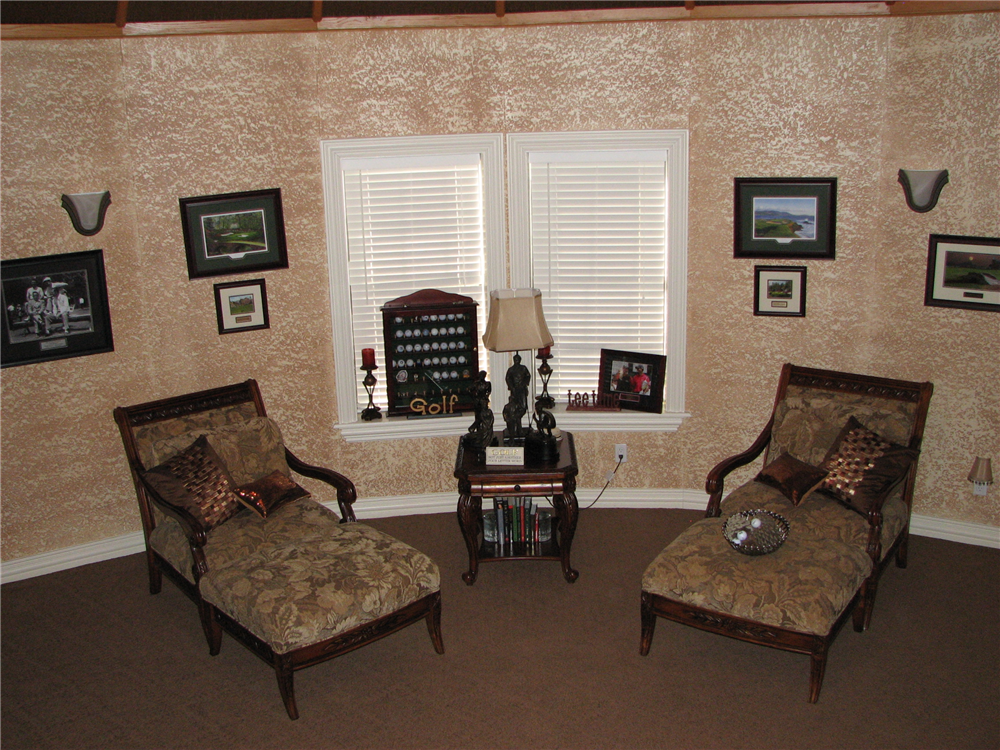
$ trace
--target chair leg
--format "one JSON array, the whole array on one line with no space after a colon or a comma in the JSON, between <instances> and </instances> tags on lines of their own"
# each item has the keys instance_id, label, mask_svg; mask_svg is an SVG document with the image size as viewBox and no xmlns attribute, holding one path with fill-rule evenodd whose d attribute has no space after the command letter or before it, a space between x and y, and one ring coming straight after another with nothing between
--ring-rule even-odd
<instances>
[{"instance_id":1,"label":"chair leg","mask_svg":"<svg viewBox=\"0 0 1000 750\"><path fill-rule=\"evenodd\" d=\"M898 568L906 568L908 561L908 544L909 536L908 531L904 531L904 535L895 553L895 563Z\"/></svg>"},{"instance_id":2,"label":"chair leg","mask_svg":"<svg viewBox=\"0 0 1000 750\"><path fill-rule=\"evenodd\" d=\"M441 631L441 600L439 595L436 601L426 618L427 627L436 653L440 654L444 654L444 650L443 639Z\"/></svg>"},{"instance_id":3,"label":"chair leg","mask_svg":"<svg viewBox=\"0 0 1000 750\"><path fill-rule=\"evenodd\" d=\"M162 590L162 572L156 562L151 552L147 551L147 561L149 581L149 589L151 595L156 595Z\"/></svg>"},{"instance_id":4,"label":"chair leg","mask_svg":"<svg viewBox=\"0 0 1000 750\"><path fill-rule=\"evenodd\" d=\"M215 615L215 607L200 599L198 607L203 629L210 649L210 655L215 656L220 652L223 631L221 625Z\"/></svg>"},{"instance_id":5,"label":"chair leg","mask_svg":"<svg viewBox=\"0 0 1000 750\"><path fill-rule=\"evenodd\" d=\"M291 660L285 655L275 654L275 669L280 693L288 715L291 720L295 720L299 718L297 707L294 694L294 671Z\"/></svg>"},{"instance_id":6,"label":"chair leg","mask_svg":"<svg viewBox=\"0 0 1000 750\"><path fill-rule=\"evenodd\" d=\"M859 596L859 600L853 612L853 624L855 632L865 632L870 625L875 599L877 588L877 580L874 578L869 578L862 586Z\"/></svg>"},{"instance_id":7,"label":"chair leg","mask_svg":"<svg viewBox=\"0 0 1000 750\"><path fill-rule=\"evenodd\" d=\"M825 668L827 659L827 647L824 645L821 651L811 653L811 669L810 682L809 703L813 704L817 703L819 696L825 672Z\"/></svg>"},{"instance_id":8,"label":"chair leg","mask_svg":"<svg viewBox=\"0 0 1000 750\"><path fill-rule=\"evenodd\" d=\"M641 626L640 655L644 656L648 655L655 630L656 622L657 618L653 610L647 594L643 591L641 602Z\"/></svg>"}]
</instances>

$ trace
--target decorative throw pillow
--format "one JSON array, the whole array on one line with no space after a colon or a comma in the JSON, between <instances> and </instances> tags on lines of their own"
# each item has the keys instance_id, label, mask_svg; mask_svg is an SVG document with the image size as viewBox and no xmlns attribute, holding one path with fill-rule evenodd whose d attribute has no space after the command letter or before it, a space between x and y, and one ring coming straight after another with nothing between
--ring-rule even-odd
<instances>
[{"instance_id":1,"label":"decorative throw pillow","mask_svg":"<svg viewBox=\"0 0 1000 750\"><path fill-rule=\"evenodd\" d=\"M858 512L865 514L882 499L885 492L904 476L917 455L916 451L890 442L863 426L853 415L848 420L821 465L829 473L819 489L823 492L829 494Z\"/></svg>"},{"instance_id":2,"label":"decorative throw pillow","mask_svg":"<svg viewBox=\"0 0 1000 750\"><path fill-rule=\"evenodd\" d=\"M309 495L308 491L303 488L280 472L276 470L270 474L236 489L236 494L241 502L264 518L282 506L292 501Z\"/></svg>"},{"instance_id":3,"label":"decorative throw pillow","mask_svg":"<svg viewBox=\"0 0 1000 750\"><path fill-rule=\"evenodd\" d=\"M149 483L165 500L187 511L208 531L222 524L242 507L239 497L233 492L235 485L226 467L204 435L195 440L191 445L162 464L145 472L144 477Z\"/></svg>"},{"instance_id":4,"label":"decorative throw pillow","mask_svg":"<svg viewBox=\"0 0 1000 750\"><path fill-rule=\"evenodd\" d=\"M828 471L806 463L785 452L775 460L771 462L755 477L755 481L762 483L778 490L796 506L800 504L806 497L821 485L828 475Z\"/></svg>"}]
</instances>

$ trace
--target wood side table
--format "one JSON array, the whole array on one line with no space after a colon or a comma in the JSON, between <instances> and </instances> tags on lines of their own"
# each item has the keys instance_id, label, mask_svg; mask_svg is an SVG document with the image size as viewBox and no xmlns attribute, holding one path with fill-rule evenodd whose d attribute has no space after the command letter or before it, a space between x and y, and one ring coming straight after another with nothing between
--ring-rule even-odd
<instances>
[{"instance_id":1,"label":"wood side table","mask_svg":"<svg viewBox=\"0 0 1000 750\"><path fill-rule=\"evenodd\" d=\"M536 464L527 459L525 465L486 465L484 454L459 444L454 475L457 479L460 497L458 503L458 521L469 552L469 569L461 578L470 586L476 581L479 561L512 560L560 560L565 580L574 583L580 574L570 566L570 551L577 524L579 511L575 490L578 469L572 433L563 432L559 444L559 460L550 464ZM537 545L522 544L502 545L486 541L483 534L482 498L507 497L551 497L554 507L553 524L551 540ZM503 435L497 433L501 445Z\"/></svg>"}]
</instances>

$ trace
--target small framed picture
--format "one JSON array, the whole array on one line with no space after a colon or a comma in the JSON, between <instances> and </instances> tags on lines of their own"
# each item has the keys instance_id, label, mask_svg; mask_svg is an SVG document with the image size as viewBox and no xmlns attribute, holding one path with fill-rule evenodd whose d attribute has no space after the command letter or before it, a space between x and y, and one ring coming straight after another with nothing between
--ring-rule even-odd
<instances>
[{"instance_id":1,"label":"small framed picture","mask_svg":"<svg viewBox=\"0 0 1000 750\"><path fill-rule=\"evenodd\" d=\"M754 315L804 317L806 313L806 266L755 266L754 301Z\"/></svg>"},{"instance_id":2,"label":"small framed picture","mask_svg":"<svg viewBox=\"0 0 1000 750\"><path fill-rule=\"evenodd\" d=\"M0 350L0 366L7 367L114 351L103 255L102 249L87 251L2 261L0 268L4 320Z\"/></svg>"},{"instance_id":3,"label":"small framed picture","mask_svg":"<svg viewBox=\"0 0 1000 750\"><path fill-rule=\"evenodd\" d=\"M269 328L269 320L265 279L260 279L246 281L214 284L218 329L220 334Z\"/></svg>"},{"instance_id":4,"label":"small framed picture","mask_svg":"<svg viewBox=\"0 0 1000 750\"><path fill-rule=\"evenodd\" d=\"M973 237L946 235L930 235L929 243L925 295L925 305L1000 312L1000 238Z\"/></svg>"},{"instance_id":5,"label":"small framed picture","mask_svg":"<svg viewBox=\"0 0 1000 750\"><path fill-rule=\"evenodd\" d=\"M666 367L666 356L662 355L601 349L600 376L598 394L599 402L603 403L612 394L616 397L621 408L662 414L662 405Z\"/></svg>"},{"instance_id":6,"label":"small framed picture","mask_svg":"<svg viewBox=\"0 0 1000 750\"><path fill-rule=\"evenodd\" d=\"M806 259L833 259L835 255L837 178L735 178L734 258Z\"/></svg>"},{"instance_id":7,"label":"small framed picture","mask_svg":"<svg viewBox=\"0 0 1000 750\"><path fill-rule=\"evenodd\" d=\"M280 188L256 191L179 199L189 278L194 278L251 272L288 267Z\"/></svg>"}]
</instances>

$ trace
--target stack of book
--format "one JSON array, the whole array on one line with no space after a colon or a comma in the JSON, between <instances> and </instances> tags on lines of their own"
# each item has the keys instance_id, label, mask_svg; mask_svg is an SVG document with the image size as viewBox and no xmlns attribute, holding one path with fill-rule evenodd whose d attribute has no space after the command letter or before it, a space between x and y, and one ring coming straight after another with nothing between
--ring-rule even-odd
<instances>
[{"instance_id":1,"label":"stack of book","mask_svg":"<svg viewBox=\"0 0 1000 750\"><path fill-rule=\"evenodd\" d=\"M491 534L487 534L487 541L496 542L499 554L510 554L514 552L529 554L538 554L541 544L551 539L551 515L548 509L537 507L532 497L502 497L494 499L495 529L495 539L490 538ZM493 527L493 523L486 523L486 528Z\"/></svg>"}]
</instances>

